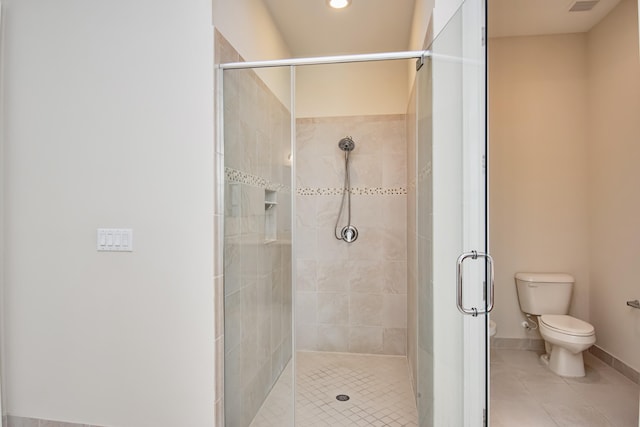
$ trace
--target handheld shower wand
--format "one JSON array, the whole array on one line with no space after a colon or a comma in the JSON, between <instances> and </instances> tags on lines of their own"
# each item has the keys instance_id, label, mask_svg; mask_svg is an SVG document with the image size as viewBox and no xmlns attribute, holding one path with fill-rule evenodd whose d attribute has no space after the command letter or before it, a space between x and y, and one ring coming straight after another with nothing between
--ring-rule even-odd
<instances>
[{"instance_id":1,"label":"handheld shower wand","mask_svg":"<svg viewBox=\"0 0 640 427\"><path fill-rule=\"evenodd\" d=\"M348 136L341 139L338 144L339 148L345 152L345 173L342 198L340 208L334 230L334 234L337 239L350 243L356 240L358 236L358 230L351 223L351 191L350 180L349 153L355 149L355 143L351 137ZM347 201L347 225L343 227L338 234L339 223L344 211L345 197Z\"/></svg>"}]
</instances>

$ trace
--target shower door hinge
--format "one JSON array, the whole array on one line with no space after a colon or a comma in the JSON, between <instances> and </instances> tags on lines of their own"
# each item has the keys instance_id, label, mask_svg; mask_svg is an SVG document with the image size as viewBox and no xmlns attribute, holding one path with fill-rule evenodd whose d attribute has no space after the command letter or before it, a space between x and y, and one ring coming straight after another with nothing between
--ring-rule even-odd
<instances>
[{"instance_id":1,"label":"shower door hinge","mask_svg":"<svg viewBox=\"0 0 640 427\"><path fill-rule=\"evenodd\" d=\"M483 408L483 424L482 422L483 427L487 427L487 413L486 408Z\"/></svg>"},{"instance_id":2,"label":"shower door hinge","mask_svg":"<svg viewBox=\"0 0 640 427\"><path fill-rule=\"evenodd\" d=\"M484 174L486 174L486 156L484 153L482 156L482 169Z\"/></svg>"},{"instance_id":3,"label":"shower door hinge","mask_svg":"<svg viewBox=\"0 0 640 427\"><path fill-rule=\"evenodd\" d=\"M481 35L482 37L482 45L483 47L486 46L486 27L482 27Z\"/></svg>"}]
</instances>

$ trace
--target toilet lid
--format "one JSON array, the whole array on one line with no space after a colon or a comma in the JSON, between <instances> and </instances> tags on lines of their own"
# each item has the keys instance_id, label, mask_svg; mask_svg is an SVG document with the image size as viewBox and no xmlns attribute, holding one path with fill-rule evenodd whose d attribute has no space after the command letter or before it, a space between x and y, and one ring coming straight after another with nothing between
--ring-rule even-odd
<instances>
[{"instance_id":1,"label":"toilet lid","mask_svg":"<svg viewBox=\"0 0 640 427\"><path fill-rule=\"evenodd\" d=\"M545 324L545 326L562 333L579 336L588 336L594 334L594 327L590 324L574 317L566 315L540 315L540 321Z\"/></svg>"}]
</instances>

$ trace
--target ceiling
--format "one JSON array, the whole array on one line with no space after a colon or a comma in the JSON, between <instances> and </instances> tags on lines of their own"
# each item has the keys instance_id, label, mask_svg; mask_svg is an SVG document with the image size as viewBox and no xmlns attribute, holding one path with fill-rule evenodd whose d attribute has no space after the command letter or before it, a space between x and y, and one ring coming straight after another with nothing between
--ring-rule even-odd
<instances>
[{"instance_id":1,"label":"ceiling","mask_svg":"<svg viewBox=\"0 0 640 427\"><path fill-rule=\"evenodd\" d=\"M263 0L280 30L294 57L302 57L402 51L408 50L410 33L415 0L353 0L349 7L340 10L328 8L325 0Z\"/></svg>"},{"instance_id":2,"label":"ceiling","mask_svg":"<svg viewBox=\"0 0 640 427\"><path fill-rule=\"evenodd\" d=\"M349 7L339 10L330 9L324 0L263 0L290 49L293 57L306 57L348 54L404 51L409 49L410 30L415 0L354 0ZM575 0L489 0L489 36L494 37L583 32L587 31L604 17L621 0L600 0L592 10L587 12L568 12Z\"/></svg>"},{"instance_id":3,"label":"ceiling","mask_svg":"<svg viewBox=\"0 0 640 427\"><path fill-rule=\"evenodd\" d=\"M620 0L600 0L590 11L578 12L568 12L576 0L489 0L489 8L488 26L490 37L517 36L586 32L599 22L618 4Z\"/></svg>"}]
</instances>

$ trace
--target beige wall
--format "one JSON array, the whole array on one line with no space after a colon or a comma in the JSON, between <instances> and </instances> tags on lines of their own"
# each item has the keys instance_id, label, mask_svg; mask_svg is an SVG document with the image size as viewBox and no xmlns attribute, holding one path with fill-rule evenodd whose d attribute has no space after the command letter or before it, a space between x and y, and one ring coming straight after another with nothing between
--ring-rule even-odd
<instances>
[{"instance_id":1,"label":"beige wall","mask_svg":"<svg viewBox=\"0 0 640 427\"><path fill-rule=\"evenodd\" d=\"M391 61L361 64L301 67L297 68L296 113L297 117L326 117L349 115L404 114L415 73L415 65L412 61ZM214 25L236 48L244 59L250 61L288 58L292 56L287 45L262 1L237 0L233 1L213 0ZM416 2L409 45L399 50L421 50L434 5L437 9L435 27L436 32L441 30L460 4L460 0L420 0ZM288 80L283 74L266 69L256 71L285 105L289 106ZM334 103L337 98L343 101L338 104Z\"/></svg>"},{"instance_id":2,"label":"beige wall","mask_svg":"<svg viewBox=\"0 0 640 427\"><path fill-rule=\"evenodd\" d=\"M232 1L222 0L212 0L213 16L213 24L231 43L243 58L248 61L270 60L287 58L291 56L288 46L272 19L269 11L262 0L236 0Z\"/></svg>"},{"instance_id":3,"label":"beige wall","mask_svg":"<svg viewBox=\"0 0 640 427\"><path fill-rule=\"evenodd\" d=\"M338 64L297 67L296 72L296 116L301 117L323 117L398 114L404 114L406 110L408 91L406 68L408 62L410 66L415 67L413 60L407 61L389 61L347 64Z\"/></svg>"},{"instance_id":4,"label":"beige wall","mask_svg":"<svg viewBox=\"0 0 640 427\"><path fill-rule=\"evenodd\" d=\"M301 67L297 69L296 112L298 117L327 117L348 115L404 114L415 75L415 60L406 61L389 61L360 64ZM422 50L427 30L432 18L434 34L438 34L460 6L462 0L416 0L408 45L398 50ZM336 103L339 98L342 102Z\"/></svg>"},{"instance_id":5,"label":"beige wall","mask_svg":"<svg viewBox=\"0 0 640 427\"><path fill-rule=\"evenodd\" d=\"M245 61L251 61L270 60L288 58L292 56L287 44L274 22L269 11L262 0L212 0L213 25L230 43ZM290 108L290 81L288 73L283 73L276 69L260 69L255 71L286 107Z\"/></svg>"},{"instance_id":6,"label":"beige wall","mask_svg":"<svg viewBox=\"0 0 640 427\"><path fill-rule=\"evenodd\" d=\"M640 70L636 1L623 0L617 8L588 34L589 110L589 212L591 297L590 318L595 327L599 346L635 369L640 371L640 312L624 305L627 300L640 299L640 228L639 224L640 194L638 187L640 180Z\"/></svg>"},{"instance_id":7,"label":"beige wall","mask_svg":"<svg viewBox=\"0 0 640 427\"><path fill-rule=\"evenodd\" d=\"M301 117L326 117L346 115L405 114L409 84L406 70L415 68L413 61L385 61L365 64L346 64L338 65L297 67L296 72L296 116ZM213 0L214 24L216 28L237 50L245 61L253 61L292 58L292 54L262 1L237 0L231 1ZM290 101L289 75L273 69L257 69L256 72L275 94L285 106L289 107Z\"/></svg>"},{"instance_id":8,"label":"beige wall","mask_svg":"<svg viewBox=\"0 0 640 427\"><path fill-rule=\"evenodd\" d=\"M496 260L496 306L492 315L498 326L498 338L538 337L533 333L526 333L519 325L521 317L512 275L518 271L565 271L575 275L577 280L571 313L590 322L596 327L597 345L637 370L640 357L640 313L626 306L625 301L640 298L637 278L640 273L637 260L640 229L637 224L640 201L638 193L640 150L640 68L636 1L624 0L599 24L585 34L491 39L489 60L491 208L490 226L491 250Z\"/></svg>"},{"instance_id":9,"label":"beige wall","mask_svg":"<svg viewBox=\"0 0 640 427\"><path fill-rule=\"evenodd\" d=\"M490 201L490 247L496 263L495 306L492 317L498 324L497 338L538 338L537 332L526 332L520 325L523 317L519 308L513 275L519 271L572 273L576 279L571 312L580 318L589 320L589 287L587 221L587 55L585 34L490 39L489 51Z\"/></svg>"}]
</instances>

